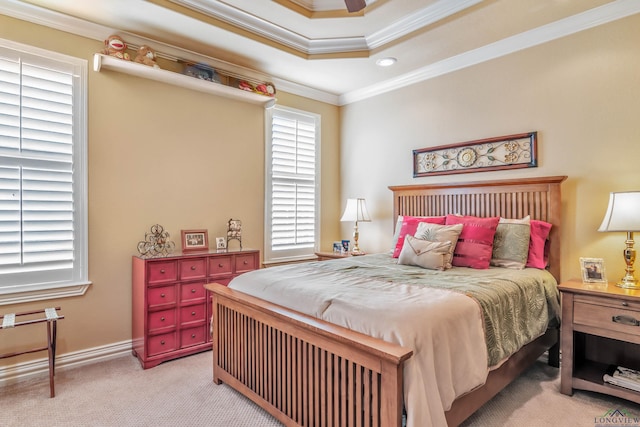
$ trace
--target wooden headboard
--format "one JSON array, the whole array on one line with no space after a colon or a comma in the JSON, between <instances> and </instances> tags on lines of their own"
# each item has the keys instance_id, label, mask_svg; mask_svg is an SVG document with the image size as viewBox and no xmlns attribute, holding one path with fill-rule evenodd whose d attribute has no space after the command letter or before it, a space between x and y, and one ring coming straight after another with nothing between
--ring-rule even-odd
<instances>
[{"instance_id":1,"label":"wooden headboard","mask_svg":"<svg viewBox=\"0 0 640 427\"><path fill-rule=\"evenodd\" d=\"M564 176L555 176L551 177L529 178L510 180L504 180L394 186L388 188L393 191L394 203L394 219L399 215L416 216L439 216L453 213L483 217L498 216L506 218L521 218L529 214L532 219L541 220L552 224L549 240L549 270L559 282L560 280L560 242L561 218L561 183L568 177Z\"/></svg>"}]
</instances>

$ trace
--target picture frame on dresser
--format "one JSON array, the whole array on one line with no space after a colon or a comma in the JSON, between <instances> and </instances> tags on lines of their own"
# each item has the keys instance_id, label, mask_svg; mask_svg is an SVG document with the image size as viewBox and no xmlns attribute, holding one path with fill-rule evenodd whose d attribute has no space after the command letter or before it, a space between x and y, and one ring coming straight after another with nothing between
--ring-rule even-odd
<instances>
[{"instance_id":1,"label":"picture frame on dresser","mask_svg":"<svg viewBox=\"0 0 640 427\"><path fill-rule=\"evenodd\" d=\"M182 251L185 252L208 251L209 247L208 238L208 231L205 229L193 229L191 230L181 230Z\"/></svg>"},{"instance_id":2,"label":"picture frame on dresser","mask_svg":"<svg viewBox=\"0 0 640 427\"><path fill-rule=\"evenodd\" d=\"M604 260L601 258L590 258L580 257L580 263L583 283L607 283Z\"/></svg>"}]
</instances>

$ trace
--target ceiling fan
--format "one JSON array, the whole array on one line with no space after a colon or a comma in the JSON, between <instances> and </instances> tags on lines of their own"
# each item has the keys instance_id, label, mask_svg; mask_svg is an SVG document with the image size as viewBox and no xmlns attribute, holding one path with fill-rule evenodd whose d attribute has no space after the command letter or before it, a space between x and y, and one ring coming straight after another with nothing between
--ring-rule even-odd
<instances>
[{"instance_id":1,"label":"ceiling fan","mask_svg":"<svg viewBox=\"0 0 640 427\"><path fill-rule=\"evenodd\" d=\"M353 13L353 12L357 12L365 8L366 6L366 1L364 0L345 0L345 2L348 12Z\"/></svg>"}]
</instances>

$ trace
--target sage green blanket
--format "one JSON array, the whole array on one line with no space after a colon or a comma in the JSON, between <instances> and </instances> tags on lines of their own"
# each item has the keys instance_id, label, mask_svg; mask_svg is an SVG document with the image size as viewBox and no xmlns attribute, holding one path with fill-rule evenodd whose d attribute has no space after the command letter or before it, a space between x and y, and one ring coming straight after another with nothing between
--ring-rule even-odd
<instances>
[{"instance_id":1,"label":"sage green blanket","mask_svg":"<svg viewBox=\"0 0 640 427\"><path fill-rule=\"evenodd\" d=\"M398 265L397 260L386 254L374 254L364 256L341 259L336 262L320 262L313 265L320 271L331 271L349 276L353 275L378 280L424 287L440 288L462 293L474 299L482 309L489 367L495 366L526 344L544 333L549 325L559 324L560 303L556 280L548 271L528 268L520 270L492 267L486 270L480 270L463 267L456 267L443 271L428 270L413 266Z\"/></svg>"}]
</instances>

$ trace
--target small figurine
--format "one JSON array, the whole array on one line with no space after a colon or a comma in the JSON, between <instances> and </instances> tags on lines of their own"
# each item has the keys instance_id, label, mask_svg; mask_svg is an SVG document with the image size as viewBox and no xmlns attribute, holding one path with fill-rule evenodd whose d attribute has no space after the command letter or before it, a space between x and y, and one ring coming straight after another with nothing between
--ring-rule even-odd
<instances>
[{"instance_id":1,"label":"small figurine","mask_svg":"<svg viewBox=\"0 0 640 427\"><path fill-rule=\"evenodd\" d=\"M240 245L240 249L242 250L242 222L239 220L230 219L228 222L227 239L227 249L229 246L229 240L238 240Z\"/></svg>"},{"instance_id":2,"label":"small figurine","mask_svg":"<svg viewBox=\"0 0 640 427\"><path fill-rule=\"evenodd\" d=\"M146 45L141 45L137 51L137 55L134 60L135 62L139 63L156 68L160 68L156 61L156 54L154 50L150 47Z\"/></svg>"},{"instance_id":3,"label":"small figurine","mask_svg":"<svg viewBox=\"0 0 640 427\"><path fill-rule=\"evenodd\" d=\"M130 55L126 52L127 46L123 39L119 36L115 35L111 35L109 38L104 41L105 47L102 52L103 54L113 56L125 60L130 60Z\"/></svg>"}]
</instances>

